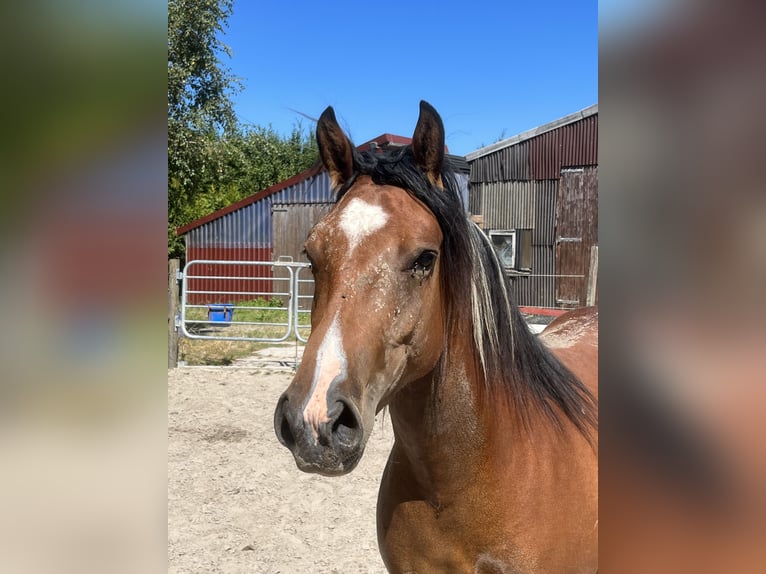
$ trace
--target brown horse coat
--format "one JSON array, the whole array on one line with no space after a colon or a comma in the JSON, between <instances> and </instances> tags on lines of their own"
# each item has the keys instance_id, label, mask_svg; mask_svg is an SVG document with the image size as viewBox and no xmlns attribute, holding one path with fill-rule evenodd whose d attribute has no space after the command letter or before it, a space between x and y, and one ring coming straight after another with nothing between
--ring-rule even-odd
<instances>
[{"instance_id":1,"label":"brown horse coat","mask_svg":"<svg viewBox=\"0 0 766 574\"><path fill-rule=\"evenodd\" d=\"M295 378L276 406L275 428L280 441L291 450L300 469L330 475L349 473L360 460L377 412L388 405L396 439L381 483L378 505L378 541L383 560L391 572L581 573L597 571L597 450L596 445L597 311L584 309L555 320L538 339L529 332L511 300L500 265L486 236L466 219L449 169L444 164L444 130L438 114L424 101L411 146L393 155L358 154L340 129L330 107L319 120L316 132L322 159L341 195L337 205L314 229L305 243L316 281L311 336Z\"/></svg>"}]
</instances>

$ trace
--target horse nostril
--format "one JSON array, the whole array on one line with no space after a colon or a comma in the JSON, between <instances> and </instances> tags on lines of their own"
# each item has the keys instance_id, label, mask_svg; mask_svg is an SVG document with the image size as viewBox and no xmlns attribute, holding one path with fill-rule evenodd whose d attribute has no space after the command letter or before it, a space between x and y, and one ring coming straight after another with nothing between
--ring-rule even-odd
<instances>
[{"instance_id":1,"label":"horse nostril","mask_svg":"<svg viewBox=\"0 0 766 574\"><path fill-rule=\"evenodd\" d=\"M353 430L358 428L359 424L356 418L351 409L344 405L344 407L336 421L334 423L332 429L334 433L342 426L346 427Z\"/></svg>"},{"instance_id":2,"label":"horse nostril","mask_svg":"<svg viewBox=\"0 0 766 574\"><path fill-rule=\"evenodd\" d=\"M341 401L342 409L332 426L332 433L337 438L338 442L350 446L358 442L360 438L361 424L353 409L345 402Z\"/></svg>"}]
</instances>

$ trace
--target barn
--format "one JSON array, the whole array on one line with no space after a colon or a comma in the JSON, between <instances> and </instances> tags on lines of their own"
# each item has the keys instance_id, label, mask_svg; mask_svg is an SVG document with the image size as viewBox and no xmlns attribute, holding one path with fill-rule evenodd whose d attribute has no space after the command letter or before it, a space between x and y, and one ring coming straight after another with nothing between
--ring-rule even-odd
<instances>
[{"instance_id":1,"label":"barn","mask_svg":"<svg viewBox=\"0 0 766 574\"><path fill-rule=\"evenodd\" d=\"M512 282L517 303L522 306L565 308L581 306L597 301L596 278L598 254L598 104L467 154L466 159L470 167L469 210L473 218L491 238Z\"/></svg>"},{"instance_id":2,"label":"barn","mask_svg":"<svg viewBox=\"0 0 766 574\"><path fill-rule=\"evenodd\" d=\"M187 263L198 260L225 261L274 261L279 260L306 261L302 251L304 241L313 225L330 210L335 201L328 174L320 164L303 172L177 229L177 235L185 237ZM272 292L273 269L269 266L247 266L234 263L222 265L198 265L195 269L195 279L190 282L189 292L202 291L204 293L190 293L189 304L205 304L217 302L221 297L215 293L227 293L227 300L234 301L251 296L235 294L253 291ZM359 146L359 150L384 150L410 144L412 139L391 134L384 134ZM468 204L468 165L463 156L446 155L456 173L463 195L464 205Z\"/></svg>"}]
</instances>

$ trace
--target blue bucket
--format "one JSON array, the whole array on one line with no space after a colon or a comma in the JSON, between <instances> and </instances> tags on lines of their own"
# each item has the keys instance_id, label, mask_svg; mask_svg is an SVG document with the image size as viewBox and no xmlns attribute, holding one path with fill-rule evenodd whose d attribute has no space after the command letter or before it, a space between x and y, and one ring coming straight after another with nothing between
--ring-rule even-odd
<instances>
[{"instance_id":1,"label":"blue bucket","mask_svg":"<svg viewBox=\"0 0 766 574\"><path fill-rule=\"evenodd\" d=\"M221 322L231 322L233 315L233 304L212 304L208 306L208 321Z\"/></svg>"}]
</instances>

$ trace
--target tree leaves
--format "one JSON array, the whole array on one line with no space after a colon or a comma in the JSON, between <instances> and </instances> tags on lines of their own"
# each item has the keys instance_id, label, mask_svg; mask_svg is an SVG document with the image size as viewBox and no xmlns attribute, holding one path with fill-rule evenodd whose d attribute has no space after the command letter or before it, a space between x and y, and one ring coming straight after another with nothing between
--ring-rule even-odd
<instances>
[{"instance_id":1,"label":"tree leaves","mask_svg":"<svg viewBox=\"0 0 766 574\"><path fill-rule=\"evenodd\" d=\"M221 61L221 56L230 56L230 49L218 39L232 14L233 0L170 0L168 7L168 256L183 257L184 242L174 234L176 228L281 181L311 166L318 156L313 133L305 133L299 121L289 136L283 137L270 127L242 126L237 120L230 97L233 92L242 88L242 84Z\"/></svg>"}]
</instances>

